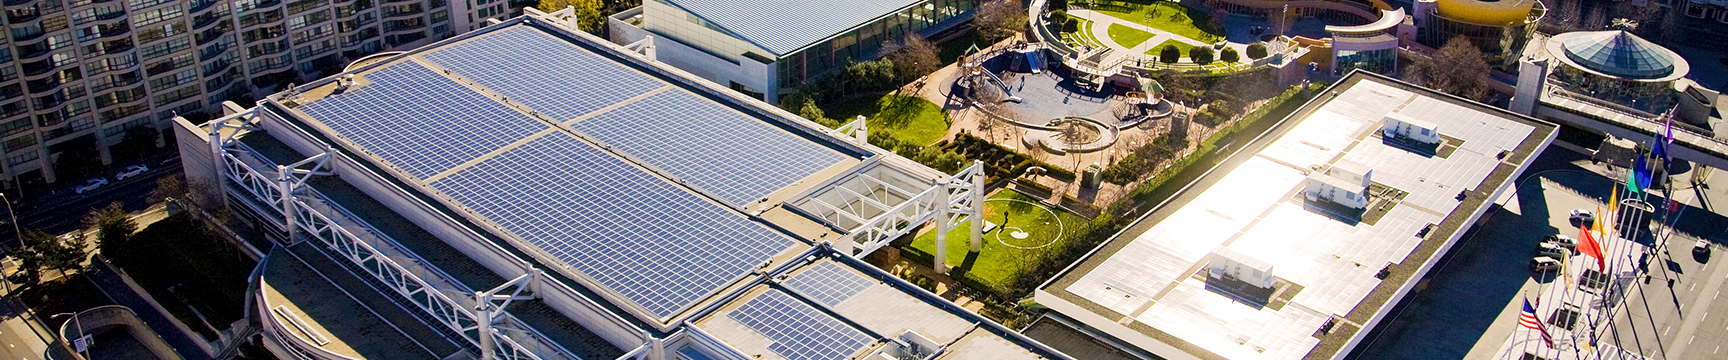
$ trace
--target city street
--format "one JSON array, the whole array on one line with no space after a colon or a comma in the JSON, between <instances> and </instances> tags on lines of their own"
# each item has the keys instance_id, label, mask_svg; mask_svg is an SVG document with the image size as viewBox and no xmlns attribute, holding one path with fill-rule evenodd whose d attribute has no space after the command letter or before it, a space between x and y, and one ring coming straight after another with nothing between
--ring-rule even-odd
<instances>
[{"instance_id":1,"label":"city street","mask_svg":"<svg viewBox=\"0 0 1728 360\"><path fill-rule=\"evenodd\" d=\"M149 206L146 202L149 193L155 189L157 179L181 171L180 160L177 154L169 153L155 156L144 162L150 168L146 173L123 180L114 180L111 172L118 171L121 166L116 166L107 173L110 184L83 194L76 194L72 189L83 180L63 181L48 189L36 189L28 188L24 190L34 208L18 210L19 227L23 229L37 229L53 234L61 234L75 230L82 225L82 218L91 210L119 200L128 211L140 211ZM0 229L0 244L17 245L17 236L12 229ZM0 222L10 223L11 217L0 216ZM7 191L7 196L17 196L16 191Z\"/></svg>"}]
</instances>

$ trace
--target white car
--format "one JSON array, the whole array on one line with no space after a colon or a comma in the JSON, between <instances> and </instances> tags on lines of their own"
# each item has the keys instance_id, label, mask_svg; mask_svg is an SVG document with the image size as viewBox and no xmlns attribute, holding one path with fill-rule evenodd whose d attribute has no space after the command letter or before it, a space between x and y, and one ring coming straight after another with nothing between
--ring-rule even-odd
<instances>
[{"instance_id":1,"label":"white car","mask_svg":"<svg viewBox=\"0 0 1728 360\"><path fill-rule=\"evenodd\" d=\"M124 180L130 177L137 176L149 170L145 165L132 165L127 167L122 171L116 174L116 180Z\"/></svg>"},{"instance_id":2,"label":"white car","mask_svg":"<svg viewBox=\"0 0 1728 360\"><path fill-rule=\"evenodd\" d=\"M88 180L85 184L80 186L75 189L75 193L82 194L97 189L109 183L105 178L94 178Z\"/></svg>"}]
</instances>

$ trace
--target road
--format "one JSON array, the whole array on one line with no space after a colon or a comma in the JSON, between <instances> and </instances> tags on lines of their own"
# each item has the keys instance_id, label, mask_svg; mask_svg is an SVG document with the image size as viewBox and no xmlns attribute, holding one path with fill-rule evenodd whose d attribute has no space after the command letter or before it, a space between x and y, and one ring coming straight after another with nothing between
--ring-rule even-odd
<instances>
[{"instance_id":1,"label":"road","mask_svg":"<svg viewBox=\"0 0 1728 360\"><path fill-rule=\"evenodd\" d=\"M180 159L175 153L154 156L145 162L151 168L143 174L124 180L114 181L111 173L119 169L109 169L110 184L85 194L76 194L73 189L78 181L65 181L48 189L26 189L26 195L36 207L28 209L17 209L19 225L24 229L37 229L53 234L63 234L77 229L81 226L84 215L90 211L116 201L121 202L128 211L134 212L144 210L148 205L146 200L150 192L155 189L157 179L170 174L181 171ZM0 228L0 244L16 245L18 240L14 230ZM0 217L0 223L10 222L10 217Z\"/></svg>"},{"instance_id":2,"label":"road","mask_svg":"<svg viewBox=\"0 0 1728 360\"><path fill-rule=\"evenodd\" d=\"M1603 341L1616 344L1622 349L1655 359L1715 359L1728 358L1724 343L1728 341L1728 301L1721 300L1722 292L1728 290L1728 259L1728 247L1724 247L1725 232L1721 224L1728 224L1728 218L1716 212L1703 210L1701 200L1728 198L1728 177L1717 176L1710 181L1709 186L1675 196L1690 206L1676 225L1679 230L1665 241L1665 247L1648 268L1649 280L1637 282L1638 287L1627 300L1623 311L1617 315L1614 327L1605 334ZM1700 237L1712 243L1710 256L1693 256L1691 249Z\"/></svg>"},{"instance_id":3,"label":"road","mask_svg":"<svg viewBox=\"0 0 1728 360\"><path fill-rule=\"evenodd\" d=\"M47 333L34 332L18 311L19 307L14 306L14 302L9 300L0 300L0 340L5 346L0 348L0 360L22 359L27 360L41 360L49 358L44 356L47 348L47 338L54 335Z\"/></svg>"}]
</instances>

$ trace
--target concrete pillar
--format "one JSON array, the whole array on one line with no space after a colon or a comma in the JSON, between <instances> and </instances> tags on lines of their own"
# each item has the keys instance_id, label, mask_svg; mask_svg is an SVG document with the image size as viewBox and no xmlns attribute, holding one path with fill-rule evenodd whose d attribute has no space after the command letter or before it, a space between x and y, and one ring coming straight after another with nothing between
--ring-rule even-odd
<instances>
[{"instance_id":1,"label":"concrete pillar","mask_svg":"<svg viewBox=\"0 0 1728 360\"><path fill-rule=\"evenodd\" d=\"M950 229L950 211L951 206L947 202L947 187L951 185L945 182L940 186L944 187L940 200L938 212L936 216L937 226L935 230L936 234L936 245L933 268L938 273L947 274L948 268L945 263L947 234Z\"/></svg>"},{"instance_id":2,"label":"concrete pillar","mask_svg":"<svg viewBox=\"0 0 1728 360\"><path fill-rule=\"evenodd\" d=\"M1521 114L1533 116L1536 108L1539 104L1540 97L1545 89L1550 60L1544 59L1539 60L1531 59L1520 60L1520 68L1509 110Z\"/></svg>"},{"instance_id":3,"label":"concrete pillar","mask_svg":"<svg viewBox=\"0 0 1728 360\"><path fill-rule=\"evenodd\" d=\"M966 184L971 187L970 200L972 207L970 210L970 251L976 253L982 251L982 229L984 220L983 213L984 178L982 161L975 160L972 168L978 171L973 174L971 184Z\"/></svg>"}]
</instances>

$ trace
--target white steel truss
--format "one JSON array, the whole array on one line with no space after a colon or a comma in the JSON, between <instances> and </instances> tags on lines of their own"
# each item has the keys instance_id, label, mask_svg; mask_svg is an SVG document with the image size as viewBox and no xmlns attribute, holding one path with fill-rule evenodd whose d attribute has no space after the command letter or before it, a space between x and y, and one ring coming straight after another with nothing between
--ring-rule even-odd
<instances>
[{"instance_id":1,"label":"white steel truss","mask_svg":"<svg viewBox=\"0 0 1728 360\"><path fill-rule=\"evenodd\" d=\"M843 193L844 207L812 198L810 202L835 213L839 217L863 222L850 230L851 242L836 245L854 257L862 257L886 245L894 239L911 232L933 219L937 221L937 252L934 268L945 273L947 269L944 261L947 233L960 225L963 218L976 219L981 218L984 174L983 164L976 160L972 165L952 176L940 180L936 185L916 194L866 173L854 174L870 191L860 191L842 184L835 187L835 191ZM982 221L972 221L970 225L970 249L974 252L980 251L982 244ZM908 197L904 202L895 201L893 197Z\"/></svg>"},{"instance_id":2,"label":"white steel truss","mask_svg":"<svg viewBox=\"0 0 1728 360\"><path fill-rule=\"evenodd\" d=\"M868 131L866 117L858 115L855 120L834 130L840 133L851 137L859 144L868 144Z\"/></svg>"},{"instance_id":3,"label":"white steel truss","mask_svg":"<svg viewBox=\"0 0 1728 360\"><path fill-rule=\"evenodd\" d=\"M266 217L301 238L314 240L375 279L482 351L482 359L581 360L502 309L510 301L522 299L521 293L542 276L537 268L489 292L472 293L448 275L430 266L363 221L341 209L315 190L304 185L309 176L329 174L327 163L333 155L329 150L293 164L276 166L236 139L239 133L257 128L243 114L212 122L210 139L224 177L231 182L229 194L272 205L271 210L282 213L280 218ZM498 293L511 286L516 288L501 305L492 304ZM458 302L450 293L488 295ZM276 174L261 173L258 168L275 168ZM469 309L486 309L483 315Z\"/></svg>"}]
</instances>

